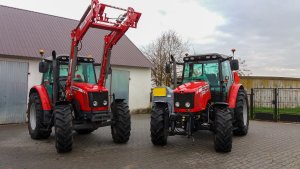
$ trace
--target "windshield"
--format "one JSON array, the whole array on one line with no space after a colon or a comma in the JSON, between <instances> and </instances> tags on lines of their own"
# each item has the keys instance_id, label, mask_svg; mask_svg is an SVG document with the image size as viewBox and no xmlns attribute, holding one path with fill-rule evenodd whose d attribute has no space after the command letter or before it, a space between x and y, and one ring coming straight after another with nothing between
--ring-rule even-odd
<instances>
[{"instance_id":1,"label":"windshield","mask_svg":"<svg viewBox=\"0 0 300 169\"><path fill-rule=\"evenodd\" d=\"M75 75L73 80L76 82L83 82L87 83L96 84L96 81L94 68L93 63L88 63L80 62L82 63L78 63L78 65L76 67ZM66 77L68 74L68 65L66 64L61 64L60 67L59 77Z\"/></svg>"},{"instance_id":2,"label":"windshield","mask_svg":"<svg viewBox=\"0 0 300 169\"><path fill-rule=\"evenodd\" d=\"M219 71L218 62L203 62L201 63L185 63L184 67L183 78L183 83L187 83L187 82L203 80L209 82L210 86L219 86L219 79L218 81Z\"/></svg>"}]
</instances>

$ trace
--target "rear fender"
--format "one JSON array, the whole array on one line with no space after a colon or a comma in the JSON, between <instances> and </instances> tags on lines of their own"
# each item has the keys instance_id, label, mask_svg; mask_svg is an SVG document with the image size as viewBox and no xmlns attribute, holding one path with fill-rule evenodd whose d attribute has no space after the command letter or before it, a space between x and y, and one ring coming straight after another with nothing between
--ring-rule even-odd
<instances>
[{"instance_id":1,"label":"rear fender","mask_svg":"<svg viewBox=\"0 0 300 169\"><path fill-rule=\"evenodd\" d=\"M166 92L167 90L166 96L152 96L152 104L157 103L162 103L167 104L169 112L169 115L174 114L174 97L173 90L171 88L167 87L166 88Z\"/></svg>"},{"instance_id":2,"label":"rear fender","mask_svg":"<svg viewBox=\"0 0 300 169\"><path fill-rule=\"evenodd\" d=\"M34 92L37 92L39 95L42 105L43 110L46 111L51 111L52 109L51 101L49 97L48 93L46 89L43 85L35 85L37 86L33 86L30 90L30 91L29 95L30 94Z\"/></svg>"},{"instance_id":3,"label":"rear fender","mask_svg":"<svg viewBox=\"0 0 300 169\"><path fill-rule=\"evenodd\" d=\"M241 87L243 89L244 87L240 84L233 84L230 89L230 91L228 99L228 104L230 109L234 109L236 106L236 102L238 91Z\"/></svg>"}]
</instances>

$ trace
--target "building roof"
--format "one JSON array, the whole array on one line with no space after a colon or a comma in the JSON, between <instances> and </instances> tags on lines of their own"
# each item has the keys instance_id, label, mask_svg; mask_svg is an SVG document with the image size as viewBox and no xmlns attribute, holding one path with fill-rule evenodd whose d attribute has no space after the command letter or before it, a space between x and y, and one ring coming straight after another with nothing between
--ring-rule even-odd
<instances>
[{"instance_id":1,"label":"building roof","mask_svg":"<svg viewBox=\"0 0 300 169\"><path fill-rule=\"evenodd\" d=\"M70 53L71 39L71 32L77 25L79 21L70 19L34 12L0 5L0 55L36 58L40 58L39 50L44 48L46 56L50 56L53 49L59 54ZM152 66L150 62L142 53L130 40L127 36L123 36L120 40L117 45L115 45L112 51L112 56L111 61L112 65L143 67L150 67ZM79 53L79 55L91 55L95 58L96 62L100 62L103 46L103 38L107 31L91 28L82 41L82 49Z\"/></svg>"}]
</instances>

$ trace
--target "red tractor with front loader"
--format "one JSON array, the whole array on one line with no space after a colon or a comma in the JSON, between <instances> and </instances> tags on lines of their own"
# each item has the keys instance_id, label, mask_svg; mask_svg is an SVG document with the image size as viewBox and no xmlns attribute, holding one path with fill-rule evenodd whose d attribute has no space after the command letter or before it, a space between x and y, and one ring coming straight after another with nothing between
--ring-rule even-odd
<instances>
[{"instance_id":1,"label":"red tractor with front loader","mask_svg":"<svg viewBox=\"0 0 300 169\"><path fill-rule=\"evenodd\" d=\"M239 83L240 79L237 71L239 67L238 61L228 56L216 53L188 56L183 58L183 63L177 63L172 55L171 60L166 66L166 72L170 74L172 64L173 73L174 89L167 87L157 87L153 89L152 109L151 120L151 139L153 144L162 146L167 144L167 140L168 136L180 135L184 135L191 137L194 132L201 130L211 130L214 134L214 147L217 152L230 152L232 148L232 134L243 136L247 134L249 123L249 114L247 94L243 85ZM183 65L182 78L182 83L177 87L177 74L176 65Z\"/></svg>"},{"instance_id":2,"label":"red tractor with front loader","mask_svg":"<svg viewBox=\"0 0 300 169\"><path fill-rule=\"evenodd\" d=\"M79 22L78 26L71 33L72 40L70 56L62 55L57 56L55 51L52 52L52 59L44 58L39 65L39 71L43 73L42 84L32 87L29 93L29 101L27 114L29 122L28 127L31 138L36 139L45 139L49 137L54 125L55 131L55 145L58 153L68 152L72 150L73 138L73 129L79 134L88 134L100 127L111 126L111 132L114 143L125 143L129 140L131 128L131 123L129 109L127 104L123 98L117 98L105 88L105 82L110 70L110 60L112 48L116 44L129 28L136 28L140 17L141 13L135 12L133 8L124 9L100 3L96 0L92 0ZM96 80L96 76L93 58L78 56L78 45L83 38L89 28L103 29L110 32L104 38L104 45L100 73L98 81ZM119 17L113 19L106 16L105 10L108 8L124 11ZM43 50L41 54L43 57Z\"/></svg>"}]
</instances>

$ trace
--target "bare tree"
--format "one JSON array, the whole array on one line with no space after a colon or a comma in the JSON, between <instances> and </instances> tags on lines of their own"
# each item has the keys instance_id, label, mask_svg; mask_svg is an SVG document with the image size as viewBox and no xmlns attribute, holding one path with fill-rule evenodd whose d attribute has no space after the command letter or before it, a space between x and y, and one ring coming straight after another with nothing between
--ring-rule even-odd
<instances>
[{"instance_id":1,"label":"bare tree","mask_svg":"<svg viewBox=\"0 0 300 169\"><path fill-rule=\"evenodd\" d=\"M246 60L242 60L241 58L238 58L239 62L239 67L238 74L241 76L248 76L252 74L251 70L249 69L247 63L246 65Z\"/></svg>"},{"instance_id":2,"label":"bare tree","mask_svg":"<svg viewBox=\"0 0 300 169\"><path fill-rule=\"evenodd\" d=\"M150 60L153 65L152 70L151 68L152 74L152 82L154 86L170 85L166 83L170 82L170 80L171 76L169 74L165 73L165 66L166 64L169 60L170 55L173 55L175 57L176 61L182 61L181 59L183 58L184 54L188 51L189 47L188 42L184 42L180 36L174 31L172 30L168 30L170 31L163 32L160 37L159 37L151 43L147 45L147 46L143 48L143 52L148 59Z\"/></svg>"}]
</instances>

